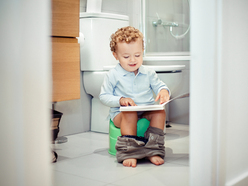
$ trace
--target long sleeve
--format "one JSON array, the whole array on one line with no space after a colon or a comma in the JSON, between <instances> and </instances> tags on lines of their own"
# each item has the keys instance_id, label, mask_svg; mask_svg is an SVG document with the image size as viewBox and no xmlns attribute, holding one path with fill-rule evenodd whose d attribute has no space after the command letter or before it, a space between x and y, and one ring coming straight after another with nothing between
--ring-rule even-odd
<instances>
[{"instance_id":1,"label":"long sleeve","mask_svg":"<svg viewBox=\"0 0 248 186\"><path fill-rule=\"evenodd\" d=\"M101 90L99 97L101 102L105 105L111 107L120 107L119 100L122 97L120 96L115 96L114 93L114 89L116 82L115 83L115 78L113 78L111 73L108 73L105 77L102 85Z\"/></svg>"},{"instance_id":2,"label":"long sleeve","mask_svg":"<svg viewBox=\"0 0 248 186\"><path fill-rule=\"evenodd\" d=\"M151 87L156 95L163 89L166 89L169 93L170 96L171 94L171 93L169 89L165 83L158 78L158 76L155 71L151 71L152 74L150 76L150 81Z\"/></svg>"}]
</instances>

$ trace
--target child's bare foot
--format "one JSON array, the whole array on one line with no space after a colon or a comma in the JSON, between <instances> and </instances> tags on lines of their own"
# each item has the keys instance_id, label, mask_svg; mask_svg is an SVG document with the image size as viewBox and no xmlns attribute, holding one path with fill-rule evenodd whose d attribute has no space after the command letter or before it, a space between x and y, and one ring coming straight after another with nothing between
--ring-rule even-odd
<instances>
[{"instance_id":1,"label":"child's bare foot","mask_svg":"<svg viewBox=\"0 0 248 186\"><path fill-rule=\"evenodd\" d=\"M153 156L148 158L152 163L156 165L160 165L164 163L164 160L159 156Z\"/></svg>"},{"instance_id":2,"label":"child's bare foot","mask_svg":"<svg viewBox=\"0 0 248 186\"><path fill-rule=\"evenodd\" d=\"M127 159L123 161L123 165L129 167L136 167L137 161L136 159Z\"/></svg>"}]
</instances>

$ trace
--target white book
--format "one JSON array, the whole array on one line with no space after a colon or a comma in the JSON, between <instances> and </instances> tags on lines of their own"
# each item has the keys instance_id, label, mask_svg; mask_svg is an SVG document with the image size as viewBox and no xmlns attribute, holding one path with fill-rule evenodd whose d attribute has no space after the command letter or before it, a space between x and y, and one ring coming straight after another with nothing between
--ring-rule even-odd
<instances>
[{"instance_id":1,"label":"white book","mask_svg":"<svg viewBox=\"0 0 248 186\"><path fill-rule=\"evenodd\" d=\"M120 111L146 111L159 110L163 110L165 109L165 105L174 100L182 98L189 97L189 93L184 93L184 94L177 96L162 104L145 105L133 106L122 106L120 107Z\"/></svg>"}]
</instances>

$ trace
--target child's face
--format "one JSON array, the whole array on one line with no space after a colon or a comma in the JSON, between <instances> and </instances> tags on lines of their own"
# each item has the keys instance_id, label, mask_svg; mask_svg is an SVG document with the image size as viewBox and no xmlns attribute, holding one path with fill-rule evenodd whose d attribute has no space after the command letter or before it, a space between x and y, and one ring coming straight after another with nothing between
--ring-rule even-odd
<instances>
[{"instance_id":1,"label":"child's face","mask_svg":"<svg viewBox=\"0 0 248 186\"><path fill-rule=\"evenodd\" d=\"M136 73L135 74L135 76L138 72L138 68L142 65L143 61L143 55L142 40L140 39L138 39L134 42L127 43L123 42L118 42L117 44L117 48L116 52L113 52L113 54L117 61L118 59L120 63L120 65L127 71Z\"/></svg>"}]
</instances>

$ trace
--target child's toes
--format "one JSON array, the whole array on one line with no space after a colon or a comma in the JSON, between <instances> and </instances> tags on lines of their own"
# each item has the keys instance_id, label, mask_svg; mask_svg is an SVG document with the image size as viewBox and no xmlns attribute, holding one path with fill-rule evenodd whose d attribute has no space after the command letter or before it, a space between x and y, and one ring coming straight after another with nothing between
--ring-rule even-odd
<instances>
[{"instance_id":1,"label":"child's toes","mask_svg":"<svg viewBox=\"0 0 248 186\"><path fill-rule=\"evenodd\" d=\"M164 163L164 160L159 156L152 156L154 157L150 157L149 159L152 163L156 165L160 165Z\"/></svg>"},{"instance_id":2,"label":"child's toes","mask_svg":"<svg viewBox=\"0 0 248 186\"><path fill-rule=\"evenodd\" d=\"M158 162L159 162L159 165L163 164L164 162L165 161L161 158Z\"/></svg>"},{"instance_id":3,"label":"child's toes","mask_svg":"<svg viewBox=\"0 0 248 186\"><path fill-rule=\"evenodd\" d=\"M137 160L135 159L127 159L123 161L123 165L129 167L136 167Z\"/></svg>"},{"instance_id":4,"label":"child's toes","mask_svg":"<svg viewBox=\"0 0 248 186\"><path fill-rule=\"evenodd\" d=\"M125 160L123 162L124 167L125 166L129 166L129 161Z\"/></svg>"}]
</instances>

